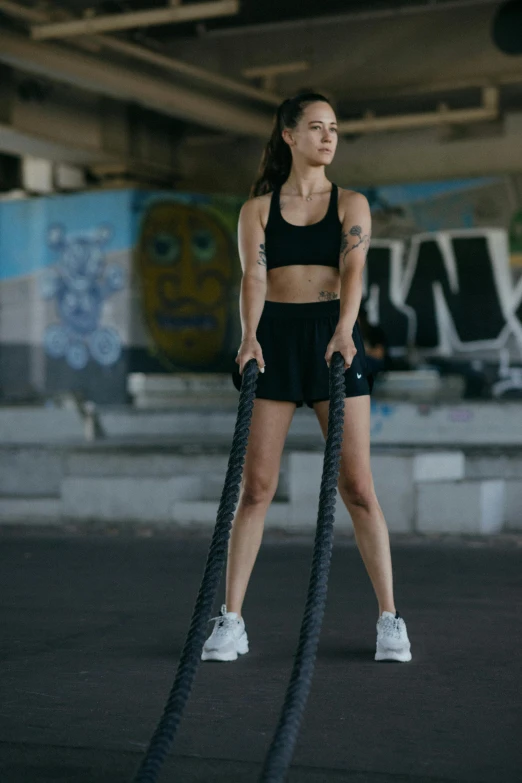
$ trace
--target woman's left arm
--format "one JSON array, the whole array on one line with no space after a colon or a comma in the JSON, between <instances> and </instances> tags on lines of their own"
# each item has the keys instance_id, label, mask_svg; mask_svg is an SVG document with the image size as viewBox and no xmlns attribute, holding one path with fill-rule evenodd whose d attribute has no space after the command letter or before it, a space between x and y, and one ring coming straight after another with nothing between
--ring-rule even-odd
<instances>
[{"instance_id":1,"label":"woman's left arm","mask_svg":"<svg viewBox=\"0 0 522 783\"><path fill-rule=\"evenodd\" d=\"M359 310L362 297L362 276L371 237L371 215L368 200L362 193L352 192L345 197L346 206L342 226L340 257L339 266L341 281L340 304L340 314L338 328L347 330L351 335Z\"/></svg>"},{"instance_id":2,"label":"woman's left arm","mask_svg":"<svg viewBox=\"0 0 522 783\"><path fill-rule=\"evenodd\" d=\"M362 193L351 192L345 195L345 209L341 232L341 242L339 268L341 281L340 298L340 315L336 330L327 348L325 356L328 366L334 351L340 351L345 359L345 370L349 367L357 351L353 342L352 333L359 312L362 295L362 276L371 237L371 215L368 200Z\"/></svg>"}]
</instances>

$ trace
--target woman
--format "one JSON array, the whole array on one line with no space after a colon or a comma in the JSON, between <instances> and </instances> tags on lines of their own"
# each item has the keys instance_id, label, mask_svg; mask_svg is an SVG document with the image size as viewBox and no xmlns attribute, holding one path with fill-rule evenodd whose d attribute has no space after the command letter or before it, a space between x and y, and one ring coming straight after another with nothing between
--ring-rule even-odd
<instances>
[{"instance_id":1,"label":"woman","mask_svg":"<svg viewBox=\"0 0 522 783\"><path fill-rule=\"evenodd\" d=\"M332 161L337 145L336 116L328 99L317 93L303 93L284 101L277 110L272 135L263 154L258 177L247 202L241 208L238 225L238 244L243 273L240 297L242 337L233 374L234 385L239 389L245 364L254 357L260 369L239 499L229 544L226 581L226 602L203 649L202 660L229 661L248 651L248 639L241 611L247 586L261 542L265 517L278 485L281 455L295 409L305 403L314 410L326 439L329 401L329 366L334 351L343 355L346 384L344 431L338 489L353 521L356 540L379 602L376 659L412 660L405 623L394 606L390 548L387 526L375 494L370 465L370 395L373 379L367 370L361 334L356 320L362 296L362 273L370 240L371 216L365 195L338 187L326 179L325 168Z\"/></svg>"}]
</instances>

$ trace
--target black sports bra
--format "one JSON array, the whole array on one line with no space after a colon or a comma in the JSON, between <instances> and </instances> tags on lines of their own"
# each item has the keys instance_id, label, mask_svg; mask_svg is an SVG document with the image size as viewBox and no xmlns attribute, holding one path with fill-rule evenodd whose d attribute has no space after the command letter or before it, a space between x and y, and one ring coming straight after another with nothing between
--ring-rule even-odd
<instances>
[{"instance_id":1,"label":"black sports bra","mask_svg":"<svg viewBox=\"0 0 522 783\"><path fill-rule=\"evenodd\" d=\"M323 265L338 268L341 243L341 223L337 212L338 194L338 186L333 183L327 212L323 219L315 223L303 226L292 224L283 219L280 208L280 186L274 189L270 204L269 214L265 230L265 249L267 269L292 265Z\"/></svg>"}]
</instances>

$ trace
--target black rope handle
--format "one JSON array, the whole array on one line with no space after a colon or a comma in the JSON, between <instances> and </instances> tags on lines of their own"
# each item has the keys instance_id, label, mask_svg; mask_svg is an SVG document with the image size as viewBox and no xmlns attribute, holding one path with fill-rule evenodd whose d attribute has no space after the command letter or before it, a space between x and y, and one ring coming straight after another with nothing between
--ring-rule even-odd
<instances>
[{"instance_id":1,"label":"black rope handle","mask_svg":"<svg viewBox=\"0 0 522 783\"><path fill-rule=\"evenodd\" d=\"M293 669L279 723L265 761L261 779L265 783L282 783L290 765L312 679L318 642L324 611L332 546L336 487L338 479L344 417L344 360L340 352L335 352L332 357L329 376L330 398L327 436L319 503L318 520L307 600ZM255 359L251 359L244 365L236 422L226 476L217 515L217 520L191 622L174 681L161 719L152 737L144 758L134 779L134 783L156 783L161 768L172 744L193 684L206 634L207 627L226 555L230 531L239 494L259 370Z\"/></svg>"}]
</instances>

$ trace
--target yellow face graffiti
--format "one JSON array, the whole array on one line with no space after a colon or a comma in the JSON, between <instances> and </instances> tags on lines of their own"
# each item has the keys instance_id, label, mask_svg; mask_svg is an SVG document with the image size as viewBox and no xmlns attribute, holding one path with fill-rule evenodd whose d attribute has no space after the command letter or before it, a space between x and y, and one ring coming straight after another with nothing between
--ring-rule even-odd
<instances>
[{"instance_id":1,"label":"yellow face graffiti","mask_svg":"<svg viewBox=\"0 0 522 783\"><path fill-rule=\"evenodd\" d=\"M145 214L137 247L137 258L142 290L143 313L150 333L159 352L181 369L203 368L218 359L224 347L228 314L228 298L232 273L233 258L230 239L224 227L210 214L198 208L171 201L153 204Z\"/></svg>"}]
</instances>

